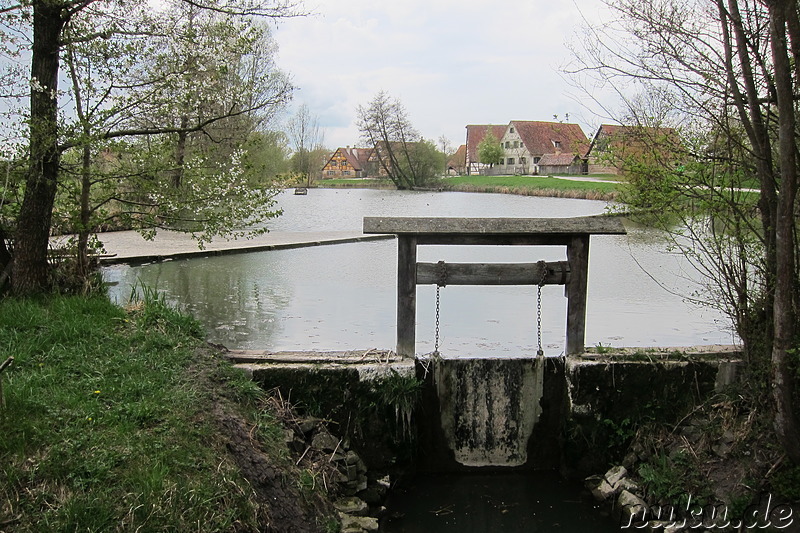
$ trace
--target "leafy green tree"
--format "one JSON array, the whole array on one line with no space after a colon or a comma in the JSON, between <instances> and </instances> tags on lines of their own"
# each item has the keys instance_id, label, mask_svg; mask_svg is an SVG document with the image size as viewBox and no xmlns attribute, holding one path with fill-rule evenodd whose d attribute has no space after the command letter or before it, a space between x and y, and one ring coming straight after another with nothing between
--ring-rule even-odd
<instances>
[{"instance_id":1,"label":"leafy green tree","mask_svg":"<svg viewBox=\"0 0 800 533\"><path fill-rule=\"evenodd\" d=\"M50 284L47 253L57 192L62 181L61 160L67 149L83 149L84 177L86 156L98 155L103 148L101 141L136 136L177 136L177 145L173 145L172 184L181 185L187 160L181 137L198 131L213 141L226 134L235 121L251 115L253 111L281 104L288 95L272 99L250 92L249 101L238 99L242 95L232 77L245 72L243 63L234 63L235 68L226 65L239 41L251 39L247 26L238 26L246 32L222 37L216 32L206 36L193 21L211 13L218 20L250 20L254 17L282 17L296 14L293 4L253 4L244 0L219 4L215 2L187 2L182 11L176 1L153 14L153 6L145 1L123 2L112 0L89 2L74 0L35 0L18 4L10 0L0 3L4 44L12 55L30 58L30 102L19 116L28 118L28 169L14 237L12 284L15 293L24 294L45 290ZM59 109L72 104L59 89L63 58L69 55L70 68L81 76L91 69L80 90L84 115L73 125L59 121ZM213 39L220 54L216 63L193 60L193 55L164 53L180 49L182 38L198 58ZM218 167L224 158L237 163L238 149L234 142L220 159L205 153L201 159ZM163 140L152 138L152 145L165 157ZM169 68L162 68L171 57L175 59ZM125 153L125 164L136 159ZM82 62L81 58L93 58L96 63ZM173 16L176 12L190 15L184 18ZM141 160L157 161L152 155ZM148 76L158 71L159 79ZM201 168L195 160L192 169ZM141 203L152 211L152 204Z\"/></svg>"},{"instance_id":2,"label":"leafy green tree","mask_svg":"<svg viewBox=\"0 0 800 533\"><path fill-rule=\"evenodd\" d=\"M504 150L499 141L491 131L488 131L477 147L479 162L492 168L494 164L499 164L502 160L504 156Z\"/></svg>"},{"instance_id":3,"label":"leafy green tree","mask_svg":"<svg viewBox=\"0 0 800 533\"><path fill-rule=\"evenodd\" d=\"M286 136L282 131L254 131L242 147L244 152L242 158L243 169L247 178L249 186L254 188L267 187L272 187L276 180L290 171L290 163L289 158L290 150Z\"/></svg>"}]
</instances>

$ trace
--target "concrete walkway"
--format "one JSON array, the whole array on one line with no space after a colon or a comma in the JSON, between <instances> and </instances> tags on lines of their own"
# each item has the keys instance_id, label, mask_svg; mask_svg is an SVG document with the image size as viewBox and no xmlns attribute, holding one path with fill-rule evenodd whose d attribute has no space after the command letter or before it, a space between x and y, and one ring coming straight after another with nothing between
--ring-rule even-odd
<instances>
[{"instance_id":1,"label":"concrete walkway","mask_svg":"<svg viewBox=\"0 0 800 533\"><path fill-rule=\"evenodd\" d=\"M393 238L393 235L365 235L358 231L302 232L272 232L249 239L243 238L236 240L217 238L204 245L204 249L200 249L190 235L179 232L160 230L154 240L148 241L135 231L124 231L101 233L97 235L105 249L105 254L100 260L101 264L127 263L131 264L171 259L206 256L301 247L344 243Z\"/></svg>"}]
</instances>

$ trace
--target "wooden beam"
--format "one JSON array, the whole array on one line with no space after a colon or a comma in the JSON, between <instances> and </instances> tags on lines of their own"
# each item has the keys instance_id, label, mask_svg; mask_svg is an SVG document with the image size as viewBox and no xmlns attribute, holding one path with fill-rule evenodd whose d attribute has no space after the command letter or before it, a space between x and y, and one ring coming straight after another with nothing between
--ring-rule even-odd
<instances>
[{"instance_id":1,"label":"wooden beam","mask_svg":"<svg viewBox=\"0 0 800 533\"><path fill-rule=\"evenodd\" d=\"M385 233L422 235L429 234L442 234L461 235L476 234L503 235L518 234L522 235L541 234L626 234L624 226L619 218L604 216L588 216L586 217L560 218L473 218L451 217L364 217L363 226L364 233Z\"/></svg>"},{"instance_id":2,"label":"wooden beam","mask_svg":"<svg viewBox=\"0 0 800 533\"><path fill-rule=\"evenodd\" d=\"M538 263L516 263L510 264L496 263L492 264L476 263L444 263L445 273L444 285L538 285L543 277ZM544 284L564 284L568 283L570 276L569 262L565 261L544 263L546 270ZM417 263L416 269L417 285L442 283L442 267L437 263Z\"/></svg>"},{"instance_id":3,"label":"wooden beam","mask_svg":"<svg viewBox=\"0 0 800 533\"><path fill-rule=\"evenodd\" d=\"M588 281L589 235L578 235L573 238L567 249L567 256L570 266L570 281L566 287L567 299L568 297L567 308L566 355L582 353L585 349L585 327Z\"/></svg>"},{"instance_id":4,"label":"wooden beam","mask_svg":"<svg viewBox=\"0 0 800 533\"><path fill-rule=\"evenodd\" d=\"M416 276L417 246L416 237L403 235L398 237L398 254L397 289L398 298L397 303L397 339L396 354L403 356L415 357L416 296L417 277Z\"/></svg>"}]
</instances>

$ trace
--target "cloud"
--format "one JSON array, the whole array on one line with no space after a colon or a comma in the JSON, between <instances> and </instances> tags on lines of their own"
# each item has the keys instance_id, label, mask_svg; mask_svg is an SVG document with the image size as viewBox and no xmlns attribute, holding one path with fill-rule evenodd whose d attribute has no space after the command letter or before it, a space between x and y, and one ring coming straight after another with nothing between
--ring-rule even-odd
<instances>
[{"instance_id":1,"label":"cloud","mask_svg":"<svg viewBox=\"0 0 800 533\"><path fill-rule=\"evenodd\" d=\"M510 0L501 4L480 0L409 0L377 3L372 0L343 0L319 5L314 16L283 21L274 33L280 48L278 61L300 89L296 96L297 103L306 103L326 130L326 143L331 147L358 143L356 110L359 105L365 105L382 89L403 102L413 123L426 138L435 139L444 134L456 145L464 142L465 126L472 123L506 123L511 120L551 120L553 114L578 116L579 106L558 69L570 56L564 44L582 20L576 2L535 3L523 0ZM594 15L597 1L582 0L583 8Z\"/></svg>"}]
</instances>

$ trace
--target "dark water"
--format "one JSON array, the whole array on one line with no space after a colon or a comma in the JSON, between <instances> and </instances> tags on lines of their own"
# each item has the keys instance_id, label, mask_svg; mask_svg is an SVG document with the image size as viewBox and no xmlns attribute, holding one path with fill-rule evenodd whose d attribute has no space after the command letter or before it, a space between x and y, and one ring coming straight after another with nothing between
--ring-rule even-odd
<instances>
[{"instance_id":1,"label":"dark water","mask_svg":"<svg viewBox=\"0 0 800 533\"><path fill-rule=\"evenodd\" d=\"M568 483L552 472L534 472L536 473L432 475L418 477L408 486L393 490L387 507L388 513L381 523L381 530L390 533L492 533L496 532L521 533L593 533L618 532L619 528L606 513L608 508L589 501L588 496L582 494L581 487L573 483Z\"/></svg>"}]
</instances>

